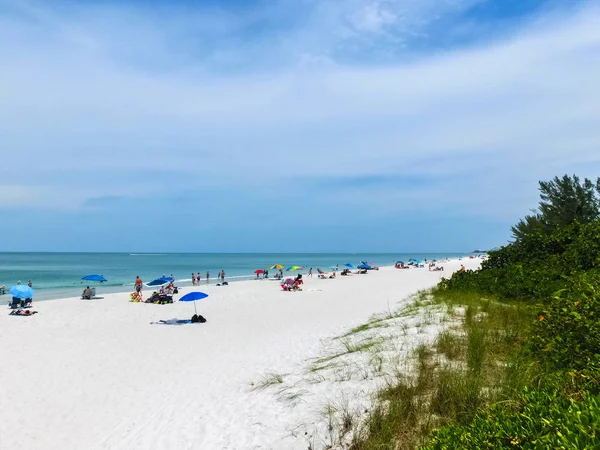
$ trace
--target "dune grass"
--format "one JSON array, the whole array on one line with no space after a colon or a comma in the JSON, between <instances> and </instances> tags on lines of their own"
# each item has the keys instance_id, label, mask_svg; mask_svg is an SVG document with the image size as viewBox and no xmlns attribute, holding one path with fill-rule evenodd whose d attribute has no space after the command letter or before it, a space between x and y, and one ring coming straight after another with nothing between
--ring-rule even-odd
<instances>
[{"instance_id":1,"label":"dune grass","mask_svg":"<svg viewBox=\"0 0 600 450\"><path fill-rule=\"evenodd\" d=\"M443 307L447 312L448 326L431 346L421 345L414 350L414 371L408 374L399 373L378 393L376 405L362 422L363 426L355 432L349 450L414 449L427 443L427 437L431 430L450 423L466 424L483 408L495 403L510 402L523 387L532 384L540 372L534 360L521 349L521 341L528 325L535 313L522 303L504 303L476 295L472 295L433 291L420 294L413 305L407 310L414 312L429 308Z\"/></svg>"},{"instance_id":2,"label":"dune grass","mask_svg":"<svg viewBox=\"0 0 600 450\"><path fill-rule=\"evenodd\" d=\"M282 384L284 380L282 374L277 373L273 372L269 372L264 375L258 382L250 384L253 390L261 390L271 386L278 385Z\"/></svg>"}]
</instances>

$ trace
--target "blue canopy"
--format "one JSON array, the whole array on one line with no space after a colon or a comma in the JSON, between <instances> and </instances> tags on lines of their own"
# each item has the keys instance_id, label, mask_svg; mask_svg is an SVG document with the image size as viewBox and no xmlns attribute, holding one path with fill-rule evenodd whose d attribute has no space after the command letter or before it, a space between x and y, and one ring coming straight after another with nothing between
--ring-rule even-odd
<instances>
[{"instance_id":1,"label":"blue canopy","mask_svg":"<svg viewBox=\"0 0 600 450\"><path fill-rule=\"evenodd\" d=\"M83 277L82 280L91 281L107 282L107 279L101 275L93 274L92 275L88 275Z\"/></svg>"},{"instance_id":2,"label":"blue canopy","mask_svg":"<svg viewBox=\"0 0 600 450\"><path fill-rule=\"evenodd\" d=\"M157 279L156 279L146 284L146 286L150 287L157 286L161 286L168 283L174 282L174 279L171 277L162 277Z\"/></svg>"},{"instance_id":3,"label":"blue canopy","mask_svg":"<svg viewBox=\"0 0 600 450\"><path fill-rule=\"evenodd\" d=\"M205 298L208 297L208 294L201 292L190 292L179 299L179 301L183 301L183 302L200 300Z\"/></svg>"},{"instance_id":4,"label":"blue canopy","mask_svg":"<svg viewBox=\"0 0 600 450\"><path fill-rule=\"evenodd\" d=\"M335 265L331 265L333 266L329 266L328 269L332 270L336 270L339 268Z\"/></svg>"},{"instance_id":5,"label":"blue canopy","mask_svg":"<svg viewBox=\"0 0 600 450\"><path fill-rule=\"evenodd\" d=\"M422 260L413 260L415 263L420 264L422 263Z\"/></svg>"},{"instance_id":6,"label":"blue canopy","mask_svg":"<svg viewBox=\"0 0 600 450\"><path fill-rule=\"evenodd\" d=\"M354 269L355 267L353 264L349 263L345 264L345 266L349 268Z\"/></svg>"},{"instance_id":7,"label":"blue canopy","mask_svg":"<svg viewBox=\"0 0 600 450\"><path fill-rule=\"evenodd\" d=\"M360 269L363 269L372 270L372 267L370 265L366 264L361 264L357 267Z\"/></svg>"},{"instance_id":8,"label":"blue canopy","mask_svg":"<svg viewBox=\"0 0 600 450\"><path fill-rule=\"evenodd\" d=\"M397 261L396 264L404 264L404 261Z\"/></svg>"},{"instance_id":9,"label":"blue canopy","mask_svg":"<svg viewBox=\"0 0 600 450\"><path fill-rule=\"evenodd\" d=\"M208 294L201 292L191 292L181 297L179 301L183 301L186 302L190 301L194 302L194 306L195 312L197 315L197 311L195 302L196 300L200 300L205 298L208 297Z\"/></svg>"},{"instance_id":10,"label":"blue canopy","mask_svg":"<svg viewBox=\"0 0 600 450\"><path fill-rule=\"evenodd\" d=\"M10 292L13 296L14 297L22 299L32 298L34 295L34 290L28 286L26 285L15 285L10 288Z\"/></svg>"}]
</instances>

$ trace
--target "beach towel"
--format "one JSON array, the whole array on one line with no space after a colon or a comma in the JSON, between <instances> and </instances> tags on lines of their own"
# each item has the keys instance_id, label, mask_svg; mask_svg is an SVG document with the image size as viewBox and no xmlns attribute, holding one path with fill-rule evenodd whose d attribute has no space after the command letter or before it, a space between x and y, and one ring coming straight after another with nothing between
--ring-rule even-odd
<instances>
[{"instance_id":1,"label":"beach towel","mask_svg":"<svg viewBox=\"0 0 600 450\"><path fill-rule=\"evenodd\" d=\"M188 320L178 319L170 319L168 320L160 320L157 322L151 322L151 324L174 325L180 325L191 324L192 322L191 320L187 319Z\"/></svg>"},{"instance_id":2,"label":"beach towel","mask_svg":"<svg viewBox=\"0 0 600 450\"><path fill-rule=\"evenodd\" d=\"M206 320L203 316L199 315L197 315L195 321L193 317L190 321L190 319L178 319L160 320L156 322L151 322L151 324L174 325L181 325L197 323L204 323L207 321Z\"/></svg>"}]
</instances>

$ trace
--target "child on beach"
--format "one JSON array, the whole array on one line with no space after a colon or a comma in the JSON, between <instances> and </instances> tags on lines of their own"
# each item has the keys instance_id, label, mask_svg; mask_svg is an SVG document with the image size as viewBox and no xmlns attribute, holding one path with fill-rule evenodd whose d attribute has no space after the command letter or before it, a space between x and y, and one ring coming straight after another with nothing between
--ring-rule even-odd
<instances>
[{"instance_id":1,"label":"child on beach","mask_svg":"<svg viewBox=\"0 0 600 450\"><path fill-rule=\"evenodd\" d=\"M194 273L191 274L192 285L195 286L196 286L196 277Z\"/></svg>"}]
</instances>

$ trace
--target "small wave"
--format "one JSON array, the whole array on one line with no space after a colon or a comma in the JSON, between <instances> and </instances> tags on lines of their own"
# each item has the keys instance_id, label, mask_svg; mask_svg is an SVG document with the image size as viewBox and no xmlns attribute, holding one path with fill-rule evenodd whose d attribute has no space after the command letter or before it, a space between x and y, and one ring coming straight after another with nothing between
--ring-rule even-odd
<instances>
[{"instance_id":1,"label":"small wave","mask_svg":"<svg viewBox=\"0 0 600 450\"><path fill-rule=\"evenodd\" d=\"M132 253L134 254L127 254L130 256L165 256L165 254L155 254L145 253L141 254L137 253Z\"/></svg>"}]
</instances>

